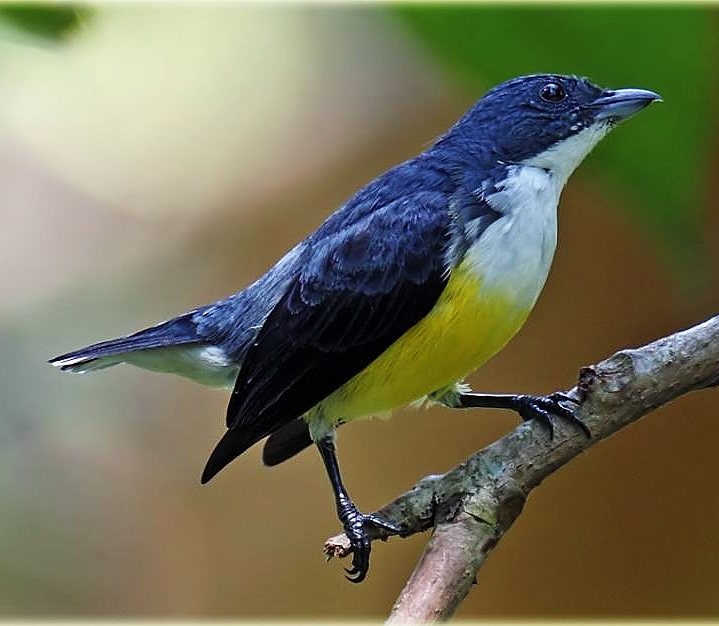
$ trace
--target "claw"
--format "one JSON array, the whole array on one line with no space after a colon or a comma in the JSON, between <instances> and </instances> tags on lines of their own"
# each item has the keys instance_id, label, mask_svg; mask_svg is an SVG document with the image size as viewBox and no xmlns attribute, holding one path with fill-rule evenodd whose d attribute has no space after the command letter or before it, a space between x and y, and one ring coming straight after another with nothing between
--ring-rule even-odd
<instances>
[{"instance_id":1,"label":"claw","mask_svg":"<svg viewBox=\"0 0 719 626\"><path fill-rule=\"evenodd\" d=\"M371 547L371 543L363 532L362 537L351 537L351 543L353 551L353 559L351 568L345 568L346 576L347 580L353 583L360 583L366 578L369 568L369 558Z\"/></svg>"},{"instance_id":2,"label":"claw","mask_svg":"<svg viewBox=\"0 0 719 626\"><path fill-rule=\"evenodd\" d=\"M575 415L574 411L563 406L560 402L570 402L577 405L581 404L577 400L563 393L557 392L546 396L535 396L527 395L517 396L517 410L524 421L536 420L548 427L550 439L554 438L554 427L552 421L552 416L558 417L568 421L580 429L587 438L591 438L591 433L588 427Z\"/></svg>"},{"instance_id":3,"label":"claw","mask_svg":"<svg viewBox=\"0 0 719 626\"><path fill-rule=\"evenodd\" d=\"M373 514L365 514L363 516L365 524L369 523L388 532L391 535L399 535L402 531L400 527Z\"/></svg>"},{"instance_id":4,"label":"claw","mask_svg":"<svg viewBox=\"0 0 719 626\"><path fill-rule=\"evenodd\" d=\"M579 400L565 393L561 392L555 392L547 396L547 397L554 400L559 401L569 402L578 406L582 403Z\"/></svg>"},{"instance_id":5,"label":"claw","mask_svg":"<svg viewBox=\"0 0 719 626\"><path fill-rule=\"evenodd\" d=\"M369 567L369 562L367 561L363 571L363 566L359 564L355 565L351 568L345 568L346 575L345 578L349 581L356 584L362 582L366 577Z\"/></svg>"},{"instance_id":6,"label":"claw","mask_svg":"<svg viewBox=\"0 0 719 626\"><path fill-rule=\"evenodd\" d=\"M346 577L350 582L359 583L366 578L369 568L371 545L373 538L379 538L386 539L388 536L401 533L401 529L375 515L363 515L354 505L342 483L336 456L333 433L331 433L318 440L317 445L334 491L338 517L343 526L344 533L349 541L349 547L353 554L351 568L346 569ZM349 552L344 549L341 554L345 555ZM327 543L325 548L327 552Z\"/></svg>"},{"instance_id":7,"label":"claw","mask_svg":"<svg viewBox=\"0 0 719 626\"><path fill-rule=\"evenodd\" d=\"M345 533L349 539L353 557L351 567L345 569L347 580L353 583L359 583L365 580L369 569L371 546L373 535L371 531L372 526L382 529L392 534L397 534L401 531L397 526L380 518L376 515L360 513L355 507L347 509L343 516L343 524Z\"/></svg>"}]
</instances>

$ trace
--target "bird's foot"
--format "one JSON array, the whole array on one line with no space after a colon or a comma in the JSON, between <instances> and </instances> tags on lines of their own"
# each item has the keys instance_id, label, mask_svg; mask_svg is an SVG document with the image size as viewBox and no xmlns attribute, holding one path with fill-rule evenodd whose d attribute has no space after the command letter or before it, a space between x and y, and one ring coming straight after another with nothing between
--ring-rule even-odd
<instances>
[{"instance_id":1,"label":"bird's foot","mask_svg":"<svg viewBox=\"0 0 719 626\"><path fill-rule=\"evenodd\" d=\"M563 393L557 392L546 396L520 395L515 396L516 405L514 408L524 421L535 420L545 425L549 429L550 440L554 435L553 416L566 420L580 429L587 437L591 439L591 432L584 422L577 417L573 409L568 408L561 403L580 404L577 400Z\"/></svg>"},{"instance_id":2,"label":"bird's foot","mask_svg":"<svg viewBox=\"0 0 719 626\"><path fill-rule=\"evenodd\" d=\"M350 582L359 583L366 578L369 568L371 545L373 538L377 536L376 529L391 534L400 534L400 529L393 524L371 514L363 514L352 504L348 504L340 514L340 518L345 533L350 542L350 548L353 554L351 568L346 568L346 577ZM375 532L371 532L374 526Z\"/></svg>"}]
</instances>

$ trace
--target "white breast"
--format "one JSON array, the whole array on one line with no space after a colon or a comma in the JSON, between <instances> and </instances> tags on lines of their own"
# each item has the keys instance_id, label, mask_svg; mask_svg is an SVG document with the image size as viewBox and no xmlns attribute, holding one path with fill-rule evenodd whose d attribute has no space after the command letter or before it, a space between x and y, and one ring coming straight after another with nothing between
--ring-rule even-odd
<instances>
[{"instance_id":1,"label":"white breast","mask_svg":"<svg viewBox=\"0 0 719 626\"><path fill-rule=\"evenodd\" d=\"M486 229L468 251L467 260L478 274L484 288L497 289L520 305L533 306L547 278L557 243L557 207L563 183L545 169L529 165L516 165L509 168L508 176L496 192L484 198L503 215Z\"/></svg>"}]
</instances>

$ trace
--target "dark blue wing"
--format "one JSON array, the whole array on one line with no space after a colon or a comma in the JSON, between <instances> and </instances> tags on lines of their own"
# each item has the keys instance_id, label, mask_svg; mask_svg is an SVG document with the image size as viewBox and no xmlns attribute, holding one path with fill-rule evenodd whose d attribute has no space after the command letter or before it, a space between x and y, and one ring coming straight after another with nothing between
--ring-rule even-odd
<instances>
[{"instance_id":1,"label":"dark blue wing","mask_svg":"<svg viewBox=\"0 0 719 626\"><path fill-rule=\"evenodd\" d=\"M445 286L448 274L445 262L451 227L446 194L422 192L404 197L381 208L333 234L309 238L305 262L301 273L272 310L245 357L228 408L227 419L228 431L213 453L203 475L203 483L251 445L306 412L362 370L431 310Z\"/></svg>"},{"instance_id":2,"label":"dark blue wing","mask_svg":"<svg viewBox=\"0 0 719 626\"><path fill-rule=\"evenodd\" d=\"M272 309L245 355L227 411L227 432L215 448L201 477L204 483L253 444L294 421L364 369L433 308L446 284L451 266L460 261L470 244L501 215L483 200L481 184L489 178L474 170L477 181L460 180L443 163L429 162L422 156L394 168L359 192L305 241L301 270ZM304 435L272 459L278 463L305 447Z\"/></svg>"}]
</instances>

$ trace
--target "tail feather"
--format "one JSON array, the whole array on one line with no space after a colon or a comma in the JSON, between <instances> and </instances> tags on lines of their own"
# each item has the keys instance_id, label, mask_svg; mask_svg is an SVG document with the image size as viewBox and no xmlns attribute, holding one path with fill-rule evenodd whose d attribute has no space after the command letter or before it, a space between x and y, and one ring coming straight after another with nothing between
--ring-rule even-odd
<instances>
[{"instance_id":1,"label":"tail feather","mask_svg":"<svg viewBox=\"0 0 719 626\"><path fill-rule=\"evenodd\" d=\"M49 363L65 371L80 373L105 368L124 361L123 355L143 350L188 344L202 341L197 333L196 326L193 320L194 311L126 336L97 343L50 359Z\"/></svg>"},{"instance_id":2,"label":"tail feather","mask_svg":"<svg viewBox=\"0 0 719 626\"><path fill-rule=\"evenodd\" d=\"M281 463L302 451L313 443L310 435L308 423L300 418L292 421L270 435L266 441L263 450L263 463L267 466L274 466Z\"/></svg>"},{"instance_id":3,"label":"tail feather","mask_svg":"<svg viewBox=\"0 0 719 626\"><path fill-rule=\"evenodd\" d=\"M269 425L262 422L253 421L242 426L228 429L213 450L207 462L201 478L201 483L205 484L232 461L262 439L269 436L263 451L263 462L269 466L276 465L300 452L313 443L309 433L309 427L303 419L299 418L283 423Z\"/></svg>"},{"instance_id":4,"label":"tail feather","mask_svg":"<svg viewBox=\"0 0 719 626\"><path fill-rule=\"evenodd\" d=\"M272 432L260 424L255 424L253 428L236 428L228 429L213 450L207 462L201 477L201 484L206 484L221 470L256 443Z\"/></svg>"}]
</instances>

